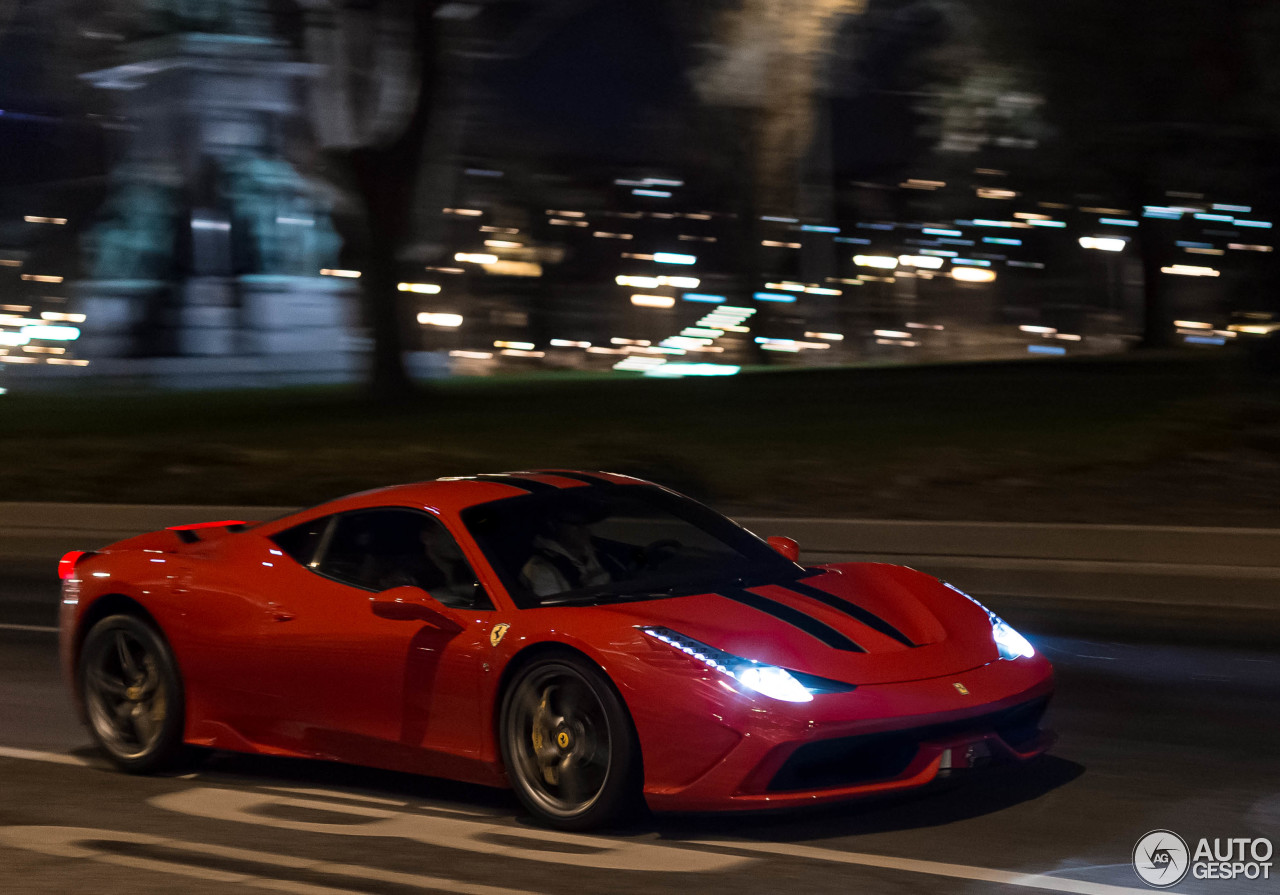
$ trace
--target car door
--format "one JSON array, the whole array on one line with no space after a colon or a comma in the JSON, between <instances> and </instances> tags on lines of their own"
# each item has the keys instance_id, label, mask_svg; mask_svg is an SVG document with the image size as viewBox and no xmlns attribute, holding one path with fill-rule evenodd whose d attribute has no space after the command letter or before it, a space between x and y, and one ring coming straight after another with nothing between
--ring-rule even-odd
<instances>
[{"instance_id":1,"label":"car door","mask_svg":"<svg viewBox=\"0 0 1280 895\"><path fill-rule=\"evenodd\" d=\"M451 753L478 751L482 720L478 697L479 679L489 648L486 618L493 609L449 534L431 514L407 508L386 507L335 515L321 534L285 531L274 539L292 560L284 571L288 580L275 599L280 611L263 619L258 664L280 711L275 734L303 751L353 761L400 766L411 760L411 753L422 748ZM458 624L440 626L416 619L391 619L376 615L371 599L380 592L402 585L418 585L449 605ZM449 543L463 567L443 568Z\"/></svg>"}]
</instances>

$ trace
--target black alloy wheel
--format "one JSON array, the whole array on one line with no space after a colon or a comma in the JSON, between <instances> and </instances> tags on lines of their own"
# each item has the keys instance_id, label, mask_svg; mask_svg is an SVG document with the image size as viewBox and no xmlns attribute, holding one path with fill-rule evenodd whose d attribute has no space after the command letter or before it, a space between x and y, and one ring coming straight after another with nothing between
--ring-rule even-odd
<instances>
[{"instance_id":1,"label":"black alloy wheel","mask_svg":"<svg viewBox=\"0 0 1280 895\"><path fill-rule=\"evenodd\" d=\"M184 704L183 690L174 655L161 634L150 624L134 615L118 614L102 619L88 632L81 649L77 678L92 736L114 764L131 773L148 773L174 766L182 751Z\"/></svg>"},{"instance_id":2,"label":"black alloy wheel","mask_svg":"<svg viewBox=\"0 0 1280 895\"><path fill-rule=\"evenodd\" d=\"M593 829L619 818L638 801L640 789L640 754L631 719L621 700L604 674L586 659L567 655L537 660L519 672L505 693L500 716L500 742L507 775L518 798L533 815L548 825L562 830Z\"/></svg>"}]
</instances>

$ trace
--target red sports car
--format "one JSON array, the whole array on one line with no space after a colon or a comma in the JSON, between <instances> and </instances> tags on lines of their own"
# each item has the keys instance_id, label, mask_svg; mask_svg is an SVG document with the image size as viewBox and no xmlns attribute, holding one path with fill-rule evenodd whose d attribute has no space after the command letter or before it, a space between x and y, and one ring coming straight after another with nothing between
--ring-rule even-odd
<instances>
[{"instance_id":1,"label":"red sports car","mask_svg":"<svg viewBox=\"0 0 1280 895\"><path fill-rule=\"evenodd\" d=\"M92 735L111 760L128 771L149 772L179 761L187 746L328 759L512 788L529 811L551 826L584 830L616 817L642 797L653 810L739 810L806 805L922 786L947 769L1038 755L1050 744L1039 724L1052 690L1051 666L1021 635L973 599L921 571L874 562L802 567L794 540L759 538L725 517L668 489L627 476L554 470L453 478L364 492L269 521L203 523L150 533L62 559L61 646L65 670Z\"/></svg>"}]
</instances>

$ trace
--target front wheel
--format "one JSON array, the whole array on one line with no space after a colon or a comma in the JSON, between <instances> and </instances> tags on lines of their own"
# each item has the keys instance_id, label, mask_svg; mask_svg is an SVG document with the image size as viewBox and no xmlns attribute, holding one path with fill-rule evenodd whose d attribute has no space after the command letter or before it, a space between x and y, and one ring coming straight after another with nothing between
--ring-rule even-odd
<instances>
[{"instance_id":1,"label":"front wheel","mask_svg":"<svg viewBox=\"0 0 1280 895\"><path fill-rule=\"evenodd\" d=\"M504 695L500 718L500 736L503 759L511 785L525 807L546 824L563 830L581 830L598 827L622 816L639 799L640 755L633 727L624 705L603 673L587 661L568 655L538 660L519 672Z\"/></svg>"},{"instance_id":2,"label":"front wheel","mask_svg":"<svg viewBox=\"0 0 1280 895\"><path fill-rule=\"evenodd\" d=\"M131 773L148 773L165 769L176 763L182 751L184 700L177 664L166 641L152 625L134 615L112 615L96 623L83 641L78 669L78 679L92 736L114 764Z\"/></svg>"}]
</instances>

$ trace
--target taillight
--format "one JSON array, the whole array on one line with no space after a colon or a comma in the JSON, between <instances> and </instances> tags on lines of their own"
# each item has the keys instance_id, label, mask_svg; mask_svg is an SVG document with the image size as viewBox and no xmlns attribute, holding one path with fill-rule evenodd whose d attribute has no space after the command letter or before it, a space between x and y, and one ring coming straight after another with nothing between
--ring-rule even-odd
<instances>
[{"instance_id":1,"label":"taillight","mask_svg":"<svg viewBox=\"0 0 1280 895\"><path fill-rule=\"evenodd\" d=\"M83 557L93 555L89 552L83 551L70 551L61 558L58 563L58 575L61 580L65 580L71 578L74 574L75 566Z\"/></svg>"}]
</instances>

